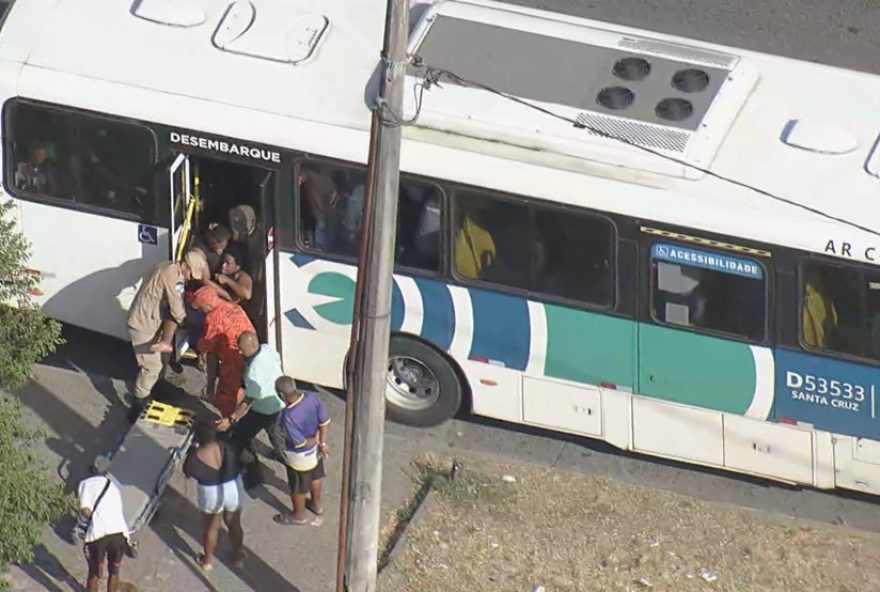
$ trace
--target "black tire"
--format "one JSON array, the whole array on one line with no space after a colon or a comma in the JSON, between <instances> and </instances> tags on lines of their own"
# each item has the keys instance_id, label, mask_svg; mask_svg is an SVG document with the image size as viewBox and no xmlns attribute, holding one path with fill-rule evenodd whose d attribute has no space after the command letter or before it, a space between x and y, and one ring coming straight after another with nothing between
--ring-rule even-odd
<instances>
[{"instance_id":1,"label":"black tire","mask_svg":"<svg viewBox=\"0 0 880 592\"><path fill-rule=\"evenodd\" d=\"M421 427L435 426L452 418L458 411L461 405L463 388L460 380L450 360L444 355L422 341L404 336L392 335L386 383L386 414L389 419L407 425ZM399 404L407 396L403 394L409 386L394 369L401 367L399 362L394 362L401 359L419 369L419 365L433 373L437 389L432 388L429 399L408 405Z\"/></svg>"}]
</instances>

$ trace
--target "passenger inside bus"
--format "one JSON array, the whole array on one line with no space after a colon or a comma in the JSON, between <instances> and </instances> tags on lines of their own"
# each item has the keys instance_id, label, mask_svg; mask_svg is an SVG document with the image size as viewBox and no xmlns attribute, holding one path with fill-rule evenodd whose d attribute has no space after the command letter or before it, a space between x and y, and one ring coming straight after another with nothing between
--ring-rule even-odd
<instances>
[{"instance_id":1,"label":"passenger inside bus","mask_svg":"<svg viewBox=\"0 0 880 592\"><path fill-rule=\"evenodd\" d=\"M242 267L244 259L243 249L237 244L233 243L226 248L222 256L222 267L220 272L214 276L217 283L226 290L231 297L233 302L237 303L247 310L253 293L253 281L251 277Z\"/></svg>"},{"instance_id":2,"label":"passenger inside bus","mask_svg":"<svg viewBox=\"0 0 880 592\"><path fill-rule=\"evenodd\" d=\"M337 216L334 211L340 199L339 194L328 171L324 167L320 167L311 163L303 163L299 168L298 181L302 198L300 215L303 221L304 239L307 244L326 252L333 252L335 248Z\"/></svg>"},{"instance_id":3,"label":"passenger inside bus","mask_svg":"<svg viewBox=\"0 0 880 592\"><path fill-rule=\"evenodd\" d=\"M301 206L306 242L322 251L355 257L358 252L362 219L365 185L365 175L362 171L345 167L332 167L310 163L303 163L300 167L299 181L302 198Z\"/></svg>"},{"instance_id":4,"label":"passenger inside bus","mask_svg":"<svg viewBox=\"0 0 880 592\"><path fill-rule=\"evenodd\" d=\"M259 208L261 204L263 188L270 173L262 169L216 159L191 157L192 178L193 187L197 188L202 210L195 226L202 231L191 244L207 254L212 275L209 283L223 299L241 303L263 343L267 338L267 312L265 308L265 260L267 252L266 232L260 223ZM224 261L230 261L230 256L234 264L226 268L242 282L232 280L224 272ZM240 282L248 283L245 291Z\"/></svg>"},{"instance_id":5,"label":"passenger inside bus","mask_svg":"<svg viewBox=\"0 0 880 592\"><path fill-rule=\"evenodd\" d=\"M267 315L265 297L265 261L267 249L265 231L258 222L256 212L253 207L246 205L240 205L231 209L229 213L229 221L232 234L232 245L239 247L237 257L248 275L252 280L252 288L249 298L242 305L257 330L258 337L264 344L266 340L266 323Z\"/></svg>"},{"instance_id":6,"label":"passenger inside bus","mask_svg":"<svg viewBox=\"0 0 880 592\"><path fill-rule=\"evenodd\" d=\"M323 252L352 257L358 256L365 194L366 173L360 168L311 162L303 162L298 169L300 233L306 245ZM401 265L420 269L435 270L439 268L440 252L440 192L432 185L412 180L404 176L400 181L396 249L396 262Z\"/></svg>"},{"instance_id":7,"label":"passenger inside bus","mask_svg":"<svg viewBox=\"0 0 880 592\"><path fill-rule=\"evenodd\" d=\"M212 278L221 272L223 261L223 255L231 239L231 233L226 226L216 223L211 223L208 227L194 242L193 246L201 250L205 255L208 263Z\"/></svg>"},{"instance_id":8,"label":"passenger inside bus","mask_svg":"<svg viewBox=\"0 0 880 592\"><path fill-rule=\"evenodd\" d=\"M20 162L16 165L14 176L15 187L23 191L59 197L63 195L59 172L54 160L50 158L48 145L44 142L38 142L31 148L28 160Z\"/></svg>"},{"instance_id":9,"label":"passenger inside bus","mask_svg":"<svg viewBox=\"0 0 880 592\"><path fill-rule=\"evenodd\" d=\"M93 206L114 211L153 224L161 223L163 209L153 191L162 163L157 162L152 132L143 127L118 123L65 111L51 109L25 104L11 106L10 116L16 121L11 157L15 163L13 182L14 188L47 197L68 200L82 206Z\"/></svg>"},{"instance_id":10,"label":"passenger inside bus","mask_svg":"<svg viewBox=\"0 0 880 592\"><path fill-rule=\"evenodd\" d=\"M396 256L398 263L405 266L433 270L438 269L440 258L440 233L441 225L439 192L432 186L413 182L401 182L397 229Z\"/></svg>"},{"instance_id":11,"label":"passenger inside bus","mask_svg":"<svg viewBox=\"0 0 880 592\"><path fill-rule=\"evenodd\" d=\"M145 201L149 196L150 175L138 170L125 170L133 168L129 162L118 158L121 148L120 144L127 139L102 126L82 130L82 150L78 153L86 156L79 165L83 191L89 195L92 203L114 209L133 212L145 212Z\"/></svg>"},{"instance_id":12,"label":"passenger inside bus","mask_svg":"<svg viewBox=\"0 0 880 592\"><path fill-rule=\"evenodd\" d=\"M462 276L469 279L484 279L487 271L494 265L496 256L496 247L493 237L485 227L481 210L475 210L471 212L462 213L459 224L454 247L456 271Z\"/></svg>"},{"instance_id":13,"label":"passenger inside bus","mask_svg":"<svg viewBox=\"0 0 880 592\"><path fill-rule=\"evenodd\" d=\"M805 345L818 348L824 348L829 347L834 339L837 331L839 318L834 301L830 298L825 278L821 273L807 272L805 276L804 286L802 318L802 334Z\"/></svg>"},{"instance_id":14,"label":"passenger inside bus","mask_svg":"<svg viewBox=\"0 0 880 592\"><path fill-rule=\"evenodd\" d=\"M880 359L880 275L861 269L813 261L803 264L802 273L801 336L803 344L807 347L850 355Z\"/></svg>"},{"instance_id":15,"label":"passenger inside bus","mask_svg":"<svg viewBox=\"0 0 880 592\"><path fill-rule=\"evenodd\" d=\"M652 310L654 318L661 322L719 332L758 341L763 341L766 329L765 279L740 276L734 274L657 260L654 265L654 287L652 295Z\"/></svg>"}]
</instances>

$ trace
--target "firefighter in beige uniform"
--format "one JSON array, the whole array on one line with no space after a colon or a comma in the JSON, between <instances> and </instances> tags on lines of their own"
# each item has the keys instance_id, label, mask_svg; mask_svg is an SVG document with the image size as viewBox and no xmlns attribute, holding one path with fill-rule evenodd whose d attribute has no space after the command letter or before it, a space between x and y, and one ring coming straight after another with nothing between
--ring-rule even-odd
<instances>
[{"instance_id":1,"label":"firefighter in beige uniform","mask_svg":"<svg viewBox=\"0 0 880 592\"><path fill-rule=\"evenodd\" d=\"M144 280L133 301L129 312L127 325L139 370L135 385L135 397L140 402L145 402L160 377L164 365L163 354L155 345L162 339L163 323L167 329L169 320L178 326L185 321L186 315L183 298L185 282L191 279L200 280L208 279L208 271L206 259L199 250L188 251L183 260L178 262L163 262L156 265Z\"/></svg>"}]
</instances>

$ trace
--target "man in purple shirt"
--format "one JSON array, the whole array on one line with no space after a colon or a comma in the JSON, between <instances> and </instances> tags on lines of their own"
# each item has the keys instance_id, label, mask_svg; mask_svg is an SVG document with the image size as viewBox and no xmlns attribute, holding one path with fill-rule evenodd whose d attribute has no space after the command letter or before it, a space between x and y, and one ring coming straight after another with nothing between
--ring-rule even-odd
<instances>
[{"instance_id":1,"label":"man in purple shirt","mask_svg":"<svg viewBox=\"0 0 880 592\"><path fill-rule=\"evenodd\" d=\"M299 391L294 380L287 376L281 376L275 383L276 392L287 404L281 415L280 424L285 436L285 450L284 454L288 480L291 491L293 511L278 514L273 518L278 524L320 526L323 521L323 509L321 499L321 481L325 476L323 460L328 454L327 435L330 418L325 406L314 391ZM307 510L316 516L312 519L308 516Z\"/></svg>"}]
</instances>

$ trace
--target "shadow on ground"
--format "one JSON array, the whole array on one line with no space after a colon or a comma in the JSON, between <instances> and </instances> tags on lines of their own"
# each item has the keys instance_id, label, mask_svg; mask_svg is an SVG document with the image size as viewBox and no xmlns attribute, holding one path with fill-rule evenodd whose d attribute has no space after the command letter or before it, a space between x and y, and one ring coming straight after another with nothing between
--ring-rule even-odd
<instances>
[{"instance_id":1,"label":"shadow on ground","mask_svg":"<svg viewBox=\"0 0 880 592\"><path fill-rule=\"evenodd\" d=\"M45 445L61 460L56 470L68 491L74 492L78 482L87 475L87 468L96 455L114 450L122 440L128 428L126 417L128 409L113 380L119 382L133 375L135 369L129 345L116 340L65 326L69 341L46 361L47 365L84 374L107 401L95 401L94 397L79 399L66 393L63 399L39 382L32 381L16 394L22 402L46 427L50 433ZM171 552L185 563L209 590L217 589L195 561L195 553L182 534L197 542L201 540L202 516L193 503L170 487L165 491L159 513L150 526ZM217 552L217 562L223 564L253 590L269 590L281 592L299 592L297 588L245 546L246 559L244 569L232 570L230 542L222 536ZM55 582L63 582L78 591L83 589L47 547L40 545L33 563L20 567L33 581L52 592L63 592ZM169 372L169 380L158 384L155 396L157 400L192 410L198 415L215 416L214 410L185 390L186 377ZM74 519L70 516L53 526L54 535L73 546L70 534ZM74 407L78 405L104 406L103 416L96 427L85 418L89 415ZM267 491L257 491L256 496L278 507L282 504ZM173 523L162 520L163 507L168 508L168 515L176 517ZM156 445L155 454L166 455L165 451ZM84 349L83 338L91 346Z\"/></svg>"}]
</instances>

